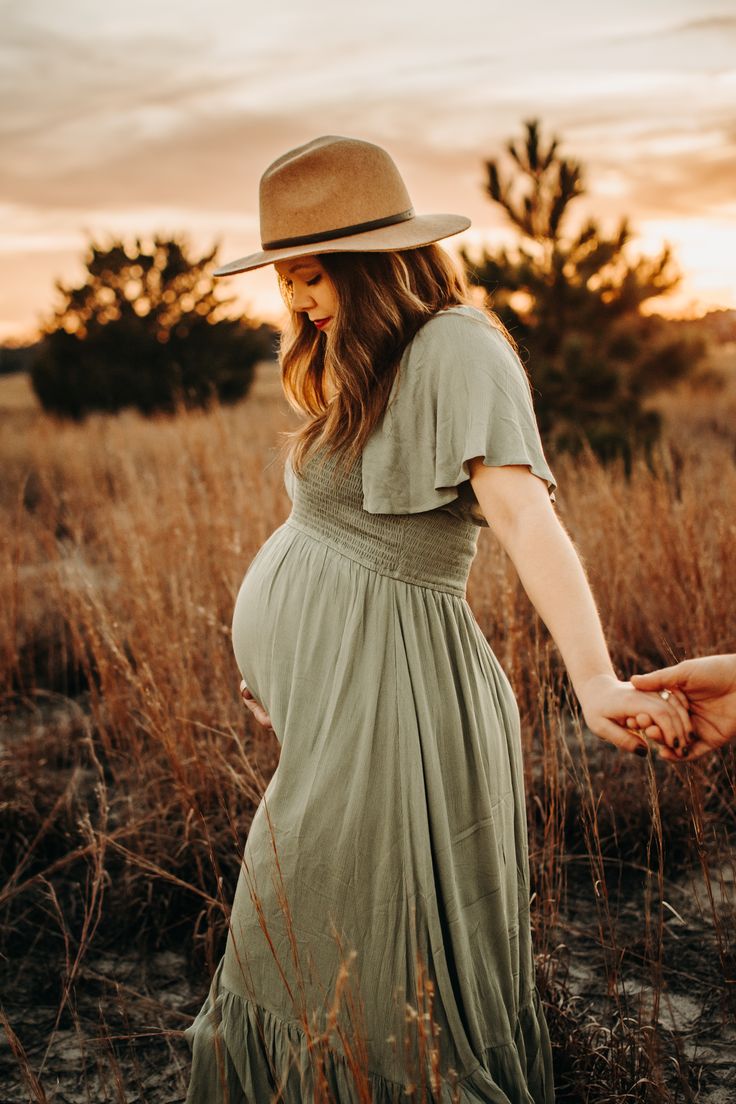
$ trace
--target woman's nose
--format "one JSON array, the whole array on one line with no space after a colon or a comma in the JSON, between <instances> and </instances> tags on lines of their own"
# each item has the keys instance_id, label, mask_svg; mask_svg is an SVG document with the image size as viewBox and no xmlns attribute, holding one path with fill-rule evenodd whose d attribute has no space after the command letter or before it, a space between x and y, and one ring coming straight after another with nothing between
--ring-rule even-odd
<instances>
[{"instance_id":1,"label":"woman's nose","mask_svg":"<svg viewBox=\"0 0 736 1104\"><path fill-rule=\"evenodd\" d=\"M295 290L293 295L292 306L293 310L298 311L307 311L315 306L315 301L308 287L302 290Z\"/></svg>"}]
</instances>

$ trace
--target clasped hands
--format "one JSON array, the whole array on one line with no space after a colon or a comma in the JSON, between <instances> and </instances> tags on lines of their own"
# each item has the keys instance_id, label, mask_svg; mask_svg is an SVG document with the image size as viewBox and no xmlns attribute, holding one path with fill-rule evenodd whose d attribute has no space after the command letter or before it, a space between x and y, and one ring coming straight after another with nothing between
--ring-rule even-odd
<instances>
[{"instance_id":1,"label":"clasped hands","mask_svg":"<svg viewBox=\"0 0 736 1104\"><path fill-rule=\"evenodd\" d=\"M691 722L687 698L681 691L667 688L648 692L637 689L631 681L618 680L614 675L603 674L590 678L576 690L586 724L594 734L613 744L620 750L646 756L651 745L663 759L674 760L689 759L699 742Z\"/></svg>"},{"instance_id":2,"label":"clasped hands","mask_svg":"<svg viewBox=\"0 0 736 1104\"><path fill-rule=\"evenodd\" d=\"M644 755L649 742L663 759L690 761L723 747L736 736L736 655L726 654L684 660L678 664L642 675L634 675L630 682L620 682L612 676L599 676L585 683L579 695L586 722L595 733L624 750Z\"/></svg>"}]
</instances>

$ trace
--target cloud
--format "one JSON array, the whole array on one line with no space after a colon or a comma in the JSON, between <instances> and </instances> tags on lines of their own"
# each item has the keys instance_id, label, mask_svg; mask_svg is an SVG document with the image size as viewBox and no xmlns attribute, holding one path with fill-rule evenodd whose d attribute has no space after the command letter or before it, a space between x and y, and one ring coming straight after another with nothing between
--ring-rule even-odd
<instances>
[{"instance_id":1,"label":"cloud","mask_svg":"<svg viewBox=\"0 0 736 1104\"><path fill-rule=\"evenodd\" d=\"M322 0L317 11L287 0L252 11L239 0L214 0L209 9L188 0L161 0L155 5L99 8L94 0L72 0L58 7L45 0L25 0L6 14L0 53L0 89L6 109L1 115L0 234L4 283L14 280L12 255L21 256L23 227L36 260L27 272L27 294L44 299L41 244L48 236L47 289L75 235L82 247L85 228L146 233L157 225L198 235L203 249L219 236L224 260L256 249L258 181L265 166L284 151L325 132L363 136L389 148L404 175L417 210L466 212L473 220L475 234L502 234L505 216L483 194L483 160L503 157L506 140L522 138L525 118L539 117L545 142L557 135L562 155L582 162L590 195L580 202L602 217L712 217L732 204L736 148L733 112L735 16L700 14L699 5L683 3L656 28L652 9L623 0L603 25L581 0L564 0L561 9L537 5L533 35L520 23L529 13L513 7L490 11L486 0L469 0L459 21L416 0L400 5L381 0L357 14L334 0Z\"/></svg>"},{"instance_id":2,"label":"cloud","mask_svg":"<svg viewBox=\"0 0 736 1104\"><path fill-rule=\"evenodd\" d=\"M671 33L691 34L691 32L714 31L736 37L736 16L724 15L717 15L682 22L670 28Z\"/></svg>"}]
</instances>

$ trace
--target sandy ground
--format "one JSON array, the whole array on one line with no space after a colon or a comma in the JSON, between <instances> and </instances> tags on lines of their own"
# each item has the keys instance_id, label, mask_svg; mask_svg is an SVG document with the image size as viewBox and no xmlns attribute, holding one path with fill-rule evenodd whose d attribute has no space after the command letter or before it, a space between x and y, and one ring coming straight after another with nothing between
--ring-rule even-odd
<instances>
[{"instance_id":1,"label":"sandy ground","mask_svg":"<svg viewBox=\"0 0 736 1104\"><path fill-rule=\"evenodd\" d=\"M89 955L83 964L72 1003L55 1029L59 977L51 963L24 964L13 982L3 969L4 1008L48 1097L57 1104L179 1104L185 1097L190 1061L189 1049L181 1034L200 1006L209 984L206 975L195 976L184 954L171 949L148 954L124 947ZM664 971L664 991L658 1014L662 1044L671 1057L689 1060L692 1098L702 1104L732 1104L736 1097L736 1027L718 1003L719 979L702 963L714 961L713 949L703 946L713 939L712 926L700 915L699 898L707 911L702 875L695 871L667 884L667 939L671 949ZM570 894L561 932L569 951L567 984L588 1018L604 1022L615 1006L606 996L603 977L585 964L598 958L595 908L591 906L591 890L581 878L581 887ZM628 1015L649 1014L653 991L648 979L651 975L641 956L642 902L639 894L619 902L618 929ZM23 1104L32 1098L6 1038L0 1045L0 1104ZM733 893L732 871L723 871L727 892Z\"/></svg>"}]
</instances>

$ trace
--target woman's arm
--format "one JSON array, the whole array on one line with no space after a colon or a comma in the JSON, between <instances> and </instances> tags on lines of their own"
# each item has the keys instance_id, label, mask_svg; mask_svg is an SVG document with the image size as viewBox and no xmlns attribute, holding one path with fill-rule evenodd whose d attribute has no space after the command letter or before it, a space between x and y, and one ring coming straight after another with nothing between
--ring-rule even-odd
<instances>
[{"instance_id":1,"label":"woman's arm","mask_svg":"<svg viewBox=\"0 0 736 1104\"><path fill-rule=\"evenodd\" d=\"M666 743L659 751L664 758L677 759L687 747L690 726L688 714L674 696L665 702L657 693L643 694L629 683L618 680L611 661L595 602L577 551L552 506L545 483L522 465L488 467L479 456L468 461L471 483L487 522L514 564L525 591L556 642L566 666L587 723L593 732L624 750L633 751L642 747L642 740L625 727L626 717L646 712L659 727Z\"/></svg>"}]
</instances>

